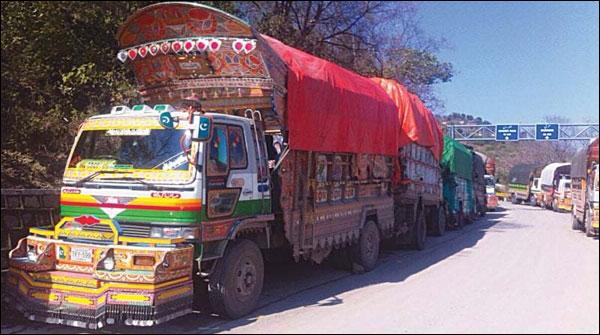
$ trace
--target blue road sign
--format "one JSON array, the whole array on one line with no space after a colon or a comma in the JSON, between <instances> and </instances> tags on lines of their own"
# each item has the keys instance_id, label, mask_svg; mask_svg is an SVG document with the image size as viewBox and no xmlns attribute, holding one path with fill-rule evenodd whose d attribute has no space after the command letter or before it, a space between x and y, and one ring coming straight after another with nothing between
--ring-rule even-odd
<instances>
[{"instance_id":1,"label":"blue road sign","mask_svg":"<svg viewBox=\"0 0 600 335\"><path fill-rule=\"evenodd\" d=\"M536 140L558 140L559 138L559 125L557 124L536 124Z\"/></svg>"},{"instance_id":2,"label":"blue road sign","mask_svg":"<svg viewBox=\"0 0 600 335\"><path fill-rule=\"evenodd\" d=\"M496 141L517 141L519 138L519 125L496 125Z\"/></svg>"}]
</instances>

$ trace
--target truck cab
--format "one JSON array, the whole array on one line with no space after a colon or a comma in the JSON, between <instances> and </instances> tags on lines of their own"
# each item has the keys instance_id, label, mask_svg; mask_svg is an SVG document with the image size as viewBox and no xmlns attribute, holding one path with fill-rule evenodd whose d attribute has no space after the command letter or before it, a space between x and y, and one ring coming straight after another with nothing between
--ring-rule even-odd
<instances>
[{"instance_id":1,"label":"truck cab","mask_svg":"<svg viewBox=\"0 0 600 335\"><path fill-rule=\"evenodd\" d=\"M60 197L61 220L52 229L32 228L29 236L21 240L9 256L11 269L6 282L21 288L10 292L32 297L21 309L32 308L39 312L29 315L30 320L65 319L69 325L94 329L113 323L148 326L191 312L194 288L194 274L206 271L201 263L221 256L229 235L246 217L261 218L261 223L271 220L270 181L264 136L254 117L248 118L211 113L192 115L179 111L169 105L138 105L131 108L122 105L112 108L111 113L92 117L86 120L80 128L66 165ZM239 270L244 278L255 278L262 275L257 267L247 267ZM91 311L79 320L69 319L68 315L78 315L83 307ZM253 290L252 285L263 285L255 279L245 281L244 290ZM50 281L63 284L65 290L47 285ZM128 306L133 296L138 297L139 304ZM83 291L72 287L80 285L91 288ZM79 278L76 284L69 278Z\"/></svg>"},{"instance_id":2,"label":"truck cab","mask_svg":"<svg viewBox=\"0 0 600 335\"><path fill-rule=\"evenodd\" d=\"M567 176L562 176L558 181L558 186L554 195L554 202L552 207L556 211L564 211L571 212L572 208L571 185L571 178Z\"/></svg>"}]
</instances>

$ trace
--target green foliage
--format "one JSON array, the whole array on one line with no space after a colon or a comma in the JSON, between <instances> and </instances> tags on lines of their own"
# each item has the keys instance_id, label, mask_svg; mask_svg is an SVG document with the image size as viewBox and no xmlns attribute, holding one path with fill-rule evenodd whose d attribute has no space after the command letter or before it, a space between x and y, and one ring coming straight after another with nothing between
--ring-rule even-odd
<instances>
[{"instance_id":1,"label":"green foliage","mask_svg":"<svg viewBox=\"0 0 600 335\"><path fill-rule=\"evenodd\" d=\"M43 187L58 184L68 154L79 124L88 116L104 112L114 103L131 105L138 102L132 73L115 58L118 47L116 37L117 29L130 14L155 1L107 2L42 1L38 2L1 2L1 52L2 72L1 113L2 187ZM365 75L375 75L395 78L405 83L423 98L429 99L427 88L436 83L450 80L452 73L451 66L438 60L431 48L418 46L414 41L423 40L416 34L399 45L392 45L390 37L394 35L394 22L402 21L404 30L415 32L415 24L409 19L414 16L413 8L402 4L374 1L346 2L294 2L290 1L254 2L211 1L204 3L247 19L261 31L292 45L333 61Z\"/></svg>"},{"instance_id":2,"label":"green foliage","mask_svg":"<svg viewBox=\"0 0 600 335\"><path fill-rule=\"evenodd\" d=\"M116 37L117 30L123 21L137 9L149 5L154 1L110 2L87 2L47 1L43 2L2 2L2 30L1 34L2 54L1 138L2 146L2 187L38 187L57 184L63 171L66 158L79 125L88 116L104 112L114 103L132 104L137 102L133 76L115 57L118 47ZM210 5L227 10L232 10L232 2L210 2Z\"/></svg>"}]
</instances>

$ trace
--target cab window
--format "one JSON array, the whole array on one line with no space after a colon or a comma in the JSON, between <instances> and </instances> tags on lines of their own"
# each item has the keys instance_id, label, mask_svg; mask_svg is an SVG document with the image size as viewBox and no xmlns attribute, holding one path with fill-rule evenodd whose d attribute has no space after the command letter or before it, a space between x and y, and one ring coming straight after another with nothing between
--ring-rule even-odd
<instances>
[{"instance_id":1,"label":"cab window","mask_svg":"<svg viewBox=\"0 0 600 335\"><path fill-rule=\"evenodd\" d=\"M214 126L214 132L208 148L207 172L209 176L219 176L228 174L229 160L229 152L227 130L226 126L219 125Z\"/></svg>"},{"instance_id":2,"label":"cab window","mask_svg":"<svg viewBox=\"0 0 600 335\"><path fill-rule=\"evenodd\" d=\"M246 148L242 128L237 126L229 126L228 129L229 142L230 162L230 167L233 169L243 169L247 167L247 159Z\"/></svg>"}]
</instances>

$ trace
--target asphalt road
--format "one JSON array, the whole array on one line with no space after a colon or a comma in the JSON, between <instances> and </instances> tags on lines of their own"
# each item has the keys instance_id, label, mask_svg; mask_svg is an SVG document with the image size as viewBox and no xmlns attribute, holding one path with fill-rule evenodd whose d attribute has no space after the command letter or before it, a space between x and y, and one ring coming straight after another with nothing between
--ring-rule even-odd
<instances>
[{"instance_id":1,"label":"asphalt road","mask_svg":"<svg viewBox=\"0 0 600 335\"><path fill-rule=\"evenodd\" d=\"M369 273L354 276L326 265L296 264L272 265L267 268L265 290L258 309L253 315L234 321L227 321L201 311L152 328L114 327L103 328L101 332L148 333L202 333L211 332L256 333L323 333L336 332L395 333L460 333L599 333L600 298L599 243L597 238L588 238L581 232L571 231L570 215L519 205L503 204L504 208L492 213L459 231L452 231L441 237L430 237L424 251L383 250L377 268ZM75 333L81 329L27 322L20 316L6 312L3 305L2 333Z\"/></svg>"}]
</instances>

